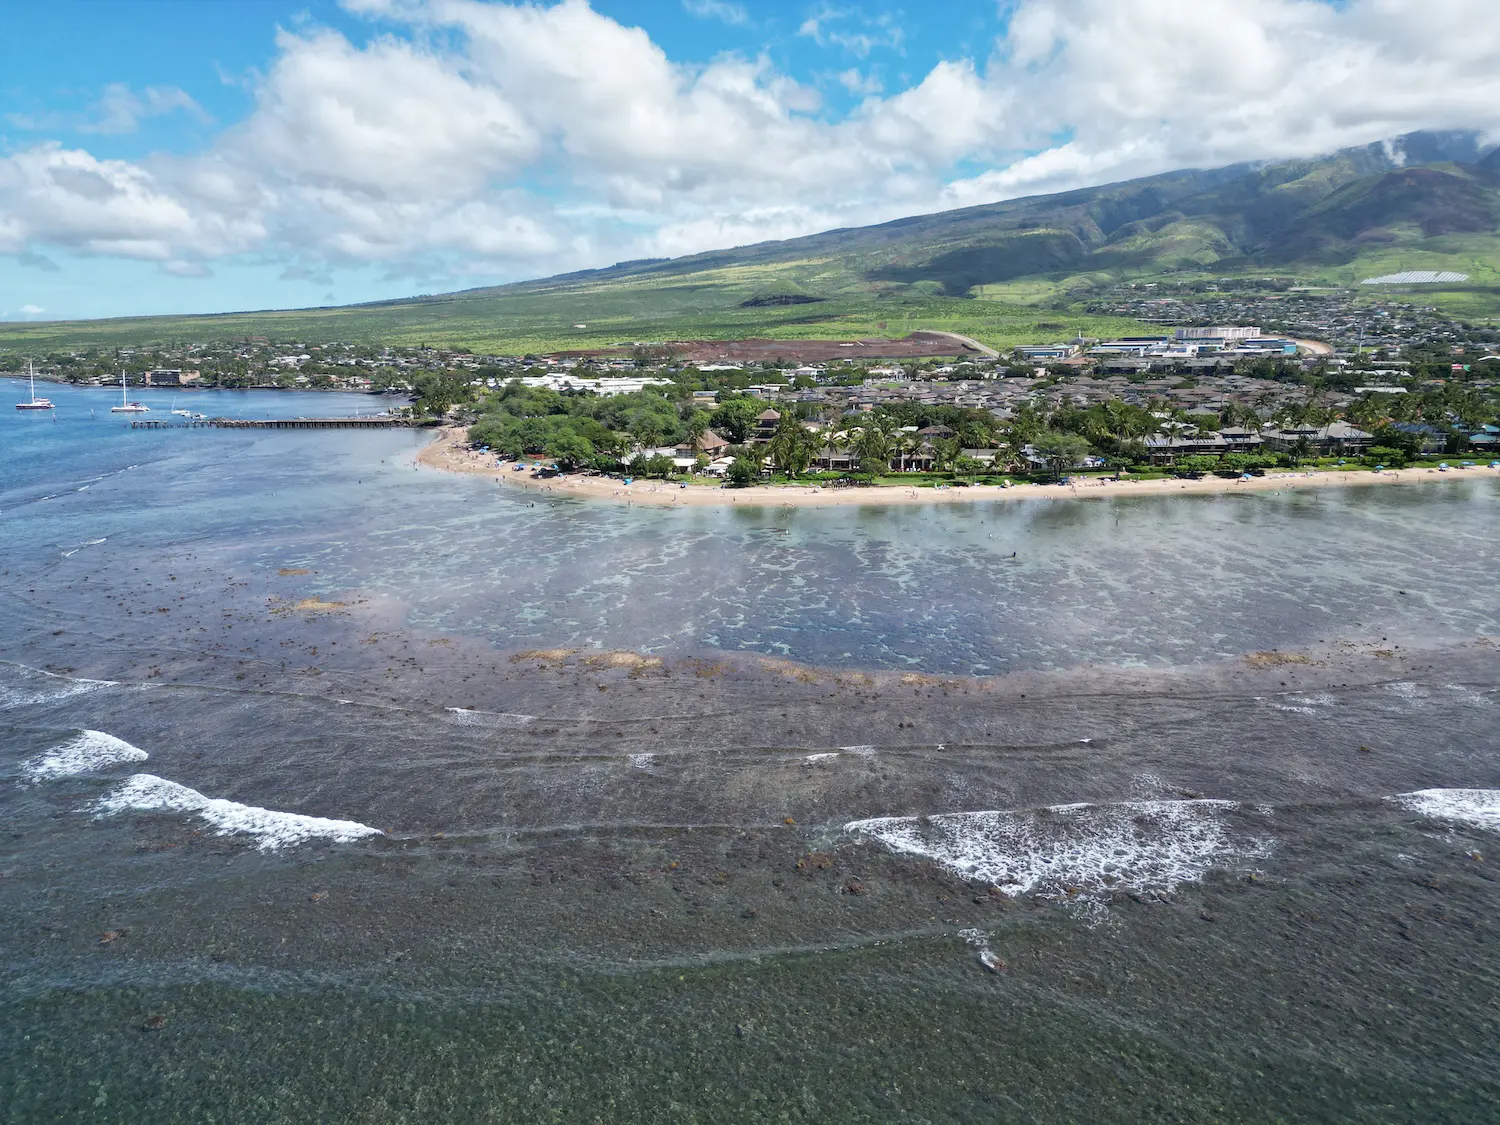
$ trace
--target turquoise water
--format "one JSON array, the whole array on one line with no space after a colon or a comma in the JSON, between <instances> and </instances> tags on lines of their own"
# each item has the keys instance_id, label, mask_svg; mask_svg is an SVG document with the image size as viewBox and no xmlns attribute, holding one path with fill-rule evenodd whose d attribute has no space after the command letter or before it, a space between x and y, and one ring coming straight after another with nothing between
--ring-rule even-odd
<instances>
[{"instance_id":1,"label":"turquoise water","mask_svg":"<svg viewBox=\"0 0 1500 1125\"><path fill-rule=\"evenodd\" d=\"M1481 475L1427 486L1190 498L800 511L644 511L522 494L413 467L422 434L129 429L106 390L58 387L58 416L0 418L0 1119L19 1121L922 1121L1487 1120L1497 1099L1496 833L1500 826L1494 550L1500 480ZM384 404L367 396L200 392L176 396L185 409L250 417L347 414ZM1243 659L1274 648L1307 663Z\"/></svg>"},{"instance_id":2,"label":"turquoise water","mask_svg":"<svg viewBox=\"0 0 1500 1125\"><path fill-rule=\"evenodd\" d=\"M979 674L1102 663L1178 666L1265 648L1301 646L1339 635L1458 639L1499 631L1497 600L1488 596L1500 481L1495 475L1420 488L1375 488L1186 498L1167 504L1151 499L1067 500L903 508L642 511L577 500L538 501L483 481L414 470L421 433L141 431L98 411L109 392L57 387L58 417L6 417L0 461L0 506L11 560L66 588L83 572L185 550L248 574L287 566L317 571L310 588L329 596L351 590L400 602L409 624L479 638L502 649L561 645L656 652L753 651L824 665ZM353 413L385 401L357 395L198 391L190 399L199 412L262 417Z\"/></svg>"}]
</instances>

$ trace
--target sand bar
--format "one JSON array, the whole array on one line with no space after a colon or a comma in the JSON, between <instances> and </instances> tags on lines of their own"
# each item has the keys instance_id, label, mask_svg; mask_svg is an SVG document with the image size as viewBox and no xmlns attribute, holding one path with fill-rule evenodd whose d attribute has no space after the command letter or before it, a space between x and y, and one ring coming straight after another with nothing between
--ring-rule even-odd
<instances>
[{"instance_id":1,"label":"sand bar","mask_svg":"<svg viewBox=\"0 0 1500 1125\"><path fill-rule=\"evenodd\" d=\"M481 454L468 449L465 428L447 426L417 457L418 464L438 470L489 477L506 486L542 494L667 507L698 506L748 506L915 505L1029 499L1097 498L1109 496L1162 496L1248 492L1274 492L1305 488L1402 484L1498 477L1500 472L1482 467L1442 471L1424 468L1382 471L1276 471L1246 480L1206 477L1196 480L1171 479L1149 480L1076 478L1068 484L1017 484L1010 487L987 485L942 488L907 486L849 487L832 488L827 485L758 485L731 489L717 484L689 484L685 487L675 482L638 480L629 485L618 479L577 473L545 480L534 480L530 471L516 472L511 462L497 468L493 454Z\"/></svg>"}]
</instances>

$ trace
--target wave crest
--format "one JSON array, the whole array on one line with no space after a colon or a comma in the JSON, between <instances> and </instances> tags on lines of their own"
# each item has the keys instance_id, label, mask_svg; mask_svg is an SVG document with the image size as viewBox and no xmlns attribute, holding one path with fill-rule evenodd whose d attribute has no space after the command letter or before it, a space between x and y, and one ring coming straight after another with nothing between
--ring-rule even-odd
<instances>
[{"instance_id":1,"label":"wave crest","mask_svg":"<svg viewBox=\"0 0 1500 1125\"><path fill-rule=\"evenodd\" d=\"M93 730L82 730L75 737L23 763L22 768L31 781L44 781L95 773L124 763L146 761L149 756L146 752L125 741L107 733Z\"/></svg>"},{"instance_id":2,"label":"wave crest","mask_svg":"<svg viewBox=\"0 0 1500 1125\"><path fill-rule=\"evenodd\" d=\"M1500 831L1500 790L1488 789L1464 789L1433 788L1396 795L1388 799L1411 811L1428 817L1455 821L1490 831Z\"/></svg>"},{"instance_id":3,"label":"wave crest","mask_svg":"<svg viewBox=\"0 0 1500 1125\"><path fill-rule=\"evenodd\" d=\"M1103 805L1071 804L1028 810L961 812L922 817L889 817L846 823L847 832L874 838L894 852L925 857L966 878L990 882L1011 896L1034 892L1047 894L1126 889L1173 889L1180 883L1198 881L1209 868L1267 852L1269 841L1235 839L1228 826L1228 814L1239 807L1235 802L1216 800L1146 800Z\"/></svg>"},{"instance_id":4,"label":"wave crest","mask_svg":"<svg viewBox=\"0 0 1500 1125\"><path fill-rule=\"evenodd\" d=\"M347 842L382 833L378 830L353 821L323 818L250 806L223 799L210 798L191 788L148 774L137 774L92 805L95 816L100 817L126 812L179 812L196 816L215 826L217 835L247 835L256 839L259 851L270 851L319 839Z\"/></svg>"}]
</instances>

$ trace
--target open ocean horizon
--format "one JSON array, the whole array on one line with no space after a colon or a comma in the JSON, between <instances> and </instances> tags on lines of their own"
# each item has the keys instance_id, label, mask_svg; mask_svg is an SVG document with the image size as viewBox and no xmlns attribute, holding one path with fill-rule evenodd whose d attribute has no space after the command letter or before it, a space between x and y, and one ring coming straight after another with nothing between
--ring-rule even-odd
<instances>
[{"instance_id":1,"label":"open ocean horizon","mask_svg":"<svg viewBox=\"0 0 1500 1125\"><path fill-rule=\"evenodd\" d=\"M130 430L108 388L49 387L58 410L0 419L0 1121L1488 1121L1498 1103L1500 849L1500 602L1495 581L1500 479L1478 473L1424 486L904 507L646 510L529 494L415 467L422 432ZM192 411L252 418L373 412L384 400L341 394L194 391L174 395ZM143 392L163 416L175 392Z\"/></svg>"}]
</instances>

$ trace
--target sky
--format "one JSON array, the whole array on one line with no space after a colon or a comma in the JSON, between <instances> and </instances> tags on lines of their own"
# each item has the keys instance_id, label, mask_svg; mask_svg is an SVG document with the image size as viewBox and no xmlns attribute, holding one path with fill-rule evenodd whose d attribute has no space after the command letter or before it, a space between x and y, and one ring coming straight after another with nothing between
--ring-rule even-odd
<instances>
[{"instance_id":1,"label":"sky","mask_svg":"<svg viewBox=\"0 0 1500 1125\"><path fill-rule=\"evenodd\" d=\"M1192 167L1313 155L1423 129L1476 129L1500 141L1500 25L1491 0L551 0L17 0L0 6L0 320L34 320L340 304L488 285L648 257L667 257Z\"/></svg>"}]
</instances>

